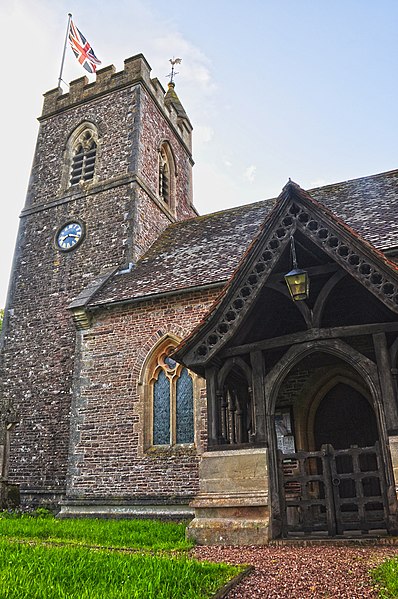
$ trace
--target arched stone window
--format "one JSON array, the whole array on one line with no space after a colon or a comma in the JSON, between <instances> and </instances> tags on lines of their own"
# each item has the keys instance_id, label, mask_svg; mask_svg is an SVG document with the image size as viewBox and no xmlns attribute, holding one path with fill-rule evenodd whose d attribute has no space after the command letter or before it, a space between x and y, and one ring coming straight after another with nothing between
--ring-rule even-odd
<instances>
[{"instance_id":1,"label":"arched stone window","mask_svg":"<svg viewBox=\"0 0 398 599\"><path fill-rule=\"evenodd\" d=\"M170 201L170 170L165 150L162 148L159 154L159 195L162 200L168 205Z\"/></svg>"},{"instance_id":2,"label":"arched stone window","mask_svg":"<svg viewBox=\"0 0 398 599\"><path fill-rule=\"evenodd\" d=\"M178 343L168 336L154 349L147 363L146 390L146 446L155 446L189 445L194 443L194 384L192 374L183 366L174 361L170 356Z\"/></svg>"},{"instance_id":3,"label":"arched stone window","mask_svg":"<svg viewBox=\"0 0 398 599\"><path fill-rule=\"evenodd\" d=\"M90 123L85 123L76 130L70 140L70 161L69 184L72 186L76 184L93 180L95 172L95 165L97 152L98 136L96 128Z\"/></svg>"},{"instance_id":4,"label":"arched stone window","mask_svg":"<svg viewBox=\"0 0 398 599\"><path fill-rule=\"evenodd\" d=\"M174 159L169 143L165 142L160 146L158 161L159 159L158 180L158 196L173 212L175 207L175 182L176 172Z\"/></svg>"}]
</instances>

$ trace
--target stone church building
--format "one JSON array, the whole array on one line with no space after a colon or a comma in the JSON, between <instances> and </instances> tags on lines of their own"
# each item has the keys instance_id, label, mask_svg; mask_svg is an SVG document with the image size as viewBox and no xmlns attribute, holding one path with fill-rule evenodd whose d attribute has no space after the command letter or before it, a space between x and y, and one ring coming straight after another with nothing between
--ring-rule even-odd
<instances>
[{"instance_id":1,"label":"stone church building","mask_svg":"<svg viewBox=\"0 0 398 599\"><path fill-rule=\"evenodd\" d=\"M398 422L397 395L398 351L398 170L306 191L289 180L278 198L198 217L192 198L191 124L171 82L166 93L141 54L127 60L121 73L112 66L99 70L94 84L83 77L72 82L68 94L56 89L46 93L26 202L22 212L2 335L0 456L2 505L19 488L22 504L58 507L61 517L89 516L189 518L188 534L199 543L263 544L273 538L395 534L397 530ZM292 271L293 283L290 291L284 276Z\"/></svg>"}]
</instances>

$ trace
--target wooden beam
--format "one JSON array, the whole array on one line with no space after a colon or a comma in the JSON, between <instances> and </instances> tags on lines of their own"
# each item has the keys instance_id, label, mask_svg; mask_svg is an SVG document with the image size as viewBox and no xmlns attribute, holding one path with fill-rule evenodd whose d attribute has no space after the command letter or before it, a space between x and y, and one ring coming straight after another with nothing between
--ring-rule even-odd
<instances>
[{"instance_id":1,"label":"wooden beam","mask_svg":"<svg viewBox=\"0 0 398 599\"><path fill-rule=\"evenodd\" d=\"M398 337L397 337L390 347L390 354L391 364L392 368L398 368L397 359L398 361Z\"/></svg>"},{"instance_id":2,"label":"wooden beam","mask_svg":"<svg viewBox=\"0 0 398 599\"><path fill-rule=\"evenodd\" d=\"M320 275L327 274L335 272L341 268L337 263L333 262L334 263L327 263L323 265L305 268L306 271L310 277ZM267 282L276 283L280 281L284 281L284 277L286 273L276 273L268 276Z\"/></svg>"},{"instance_id":3,"label":"wooden beam","mask_svg":"<svg viewBox=\"0 0 398 599\"><path fill-rule=\"evenodd\" d=\"M250 357L252 369L252 400L254 404L255 424L255 442L266 442L267 440L265 409L265 404L266 402L264 394L264 359L262 353L258 351L250 353Z\"/></svg>"},{"instance_id":4,"label":"wooden beam","mask_svg":"<svg viewBox=\"0 0 398 599\"><path fill-rule=\"evenodd\" d=\"M313 326L318 327L320 326L324 308L328 297L333 288L339 283L341 279L345 277L348 274L342 270L338 270L324 285L321 290L315 302L313 310Z\"/></svg>"},{"instance_id":5,"label":"wooden beam","mask_svg":"<svg viewBox=\"0 0 398 599\"><path fill-rule=\"evenodd\" d=\"M206 381L207 403L207 414L208 442L209 446L213 446L218 445L220 432L219 412L216 383L217 377L217 368L211 367L206 369Z\"/></svg>"},{"instance_id":6,"label":"wooden beam","mask_svg":"<svg viewBox=\"0 0 398 599\"><path fill-rule=\"evenodd\" d=\"M296 301L292 304L298 309L302 316L308 328L312 328L312 311L305 302L301 301ZM277 283L273 282L269 283L268 281L266 286L285 296L291 301L291 297L289 291L286 285L285 281Z\"/></svg>"},{"instance_id":7,"label":"wooden beam","mask_svg":"<svg viewBox=\"0 0 398 599\"><path fill-rule=\"evenodd\" d=\"M391 372L393 379L395 393L395 397L396 397L398 401L398 335L395 340L392 344L389 351L391 367Z\"/></svg>"},{"instance_id":8,"label":"wooden beam","mask_svg":"<svg viewBox=\"0 0 398 599\"><path fill-rule=\"evenodd\" d=\"M306 342L316 340L337 338L364 335L368 335L385 332L394 332L398 331L398 321L391 323L381 323L358 325L354 325L330 328L315 328L305 331L286 335L238 346L225 349L220 355L221 358L245 354L258 350L260 351L270 349L278 348Z\"/></svg>"},{"instance_id":9,"label":"wooden beam","mask_svg":"<svg viewBox=\"0 0 398 599\"><path fill-rule=\"evenodd\" d=\"M398 413L393 380L391 370L391 365L385 332L383 332L373 334L373 339L381 389L387 428L388 432L396 435L398 431Z\"/></svg>"}]
</instances>

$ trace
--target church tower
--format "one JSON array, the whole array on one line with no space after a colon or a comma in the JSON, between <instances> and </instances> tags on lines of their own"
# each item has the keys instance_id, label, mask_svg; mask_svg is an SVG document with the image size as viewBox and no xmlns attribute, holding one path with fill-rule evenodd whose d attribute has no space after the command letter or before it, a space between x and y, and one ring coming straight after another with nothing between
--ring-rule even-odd
<instances>
[{"instance_id":1,"label":"church tower","mask_svg":"<svg viewBox=\"0 0 398 599\"><path fill-rule=\"evenodd\" d=\"M22 502L55 504L64 495L69 437L69 427L76 341L75 328L69 307L79 295L89 297L92 286L98 289L114 271L129 269L170 223L197 215L192 203L192 184L191 125L171 82L166 94L159 81L150 77L150 66L141 54L125 60L123 72L115 72L114 65L98 70L95 83L88 83L86 76L71 82L68 94L56 88L45 94L37 144L25 206L22 212L2 336L0 462L2 479L20 483Z\"/></svg>"}]
</instances>

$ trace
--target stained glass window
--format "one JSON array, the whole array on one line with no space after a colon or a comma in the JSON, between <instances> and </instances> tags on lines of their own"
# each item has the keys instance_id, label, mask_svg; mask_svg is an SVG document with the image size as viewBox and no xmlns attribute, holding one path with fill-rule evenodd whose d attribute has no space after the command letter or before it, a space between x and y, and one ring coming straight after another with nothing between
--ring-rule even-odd
<instances>
[{"instance_id":1,"label":"stained glass window","mask_svg":"<svg viewBox=\"0 0 398 599\"><path fill-rule=\"evenodd\" d=\"M154 384L153 393L153 441L154 445L165 445L170 444L170 382L163 370L161 370L157 379Z\"/></svg>"},{"instance_id":2,"label":"stained glass window","mask_svg":"<svg viewBox=\"0 0 398 599\"><path fill-rule=\"evenodd\" d=\"M177 343L173 340L167 337L154 353L149 364L150 404L147 414L152 418L146 424L146 446L160 446L185 445L194 443L194 390L193 377L190 372L171 357Z\"/></svg>"},{"instance_id":3,"label":"stained glass window","mask_svg":"<svg viewBox=\"0 0 398 599\"><path fill-rule=\"evenodd\" d=\"M194 439L193 405L193 383L187 369L184 367L176 383L176 443L193 443Z\"/></svg>"},{"instance_id":4,"label":"stained glass window","mask_svg":"<svg viewBox=\"0 0 398 599\"><path fill-rule=\"evenodd\" d=\"M170 353L175 350L175 345L168 340L155 355L151 367L152 372L151 397L152 407L151 411L152 417L148 439L148 445L185 445L194 443L194 420L193 379L189 371L170 357Z\"/></svg>"}]
</instances>

